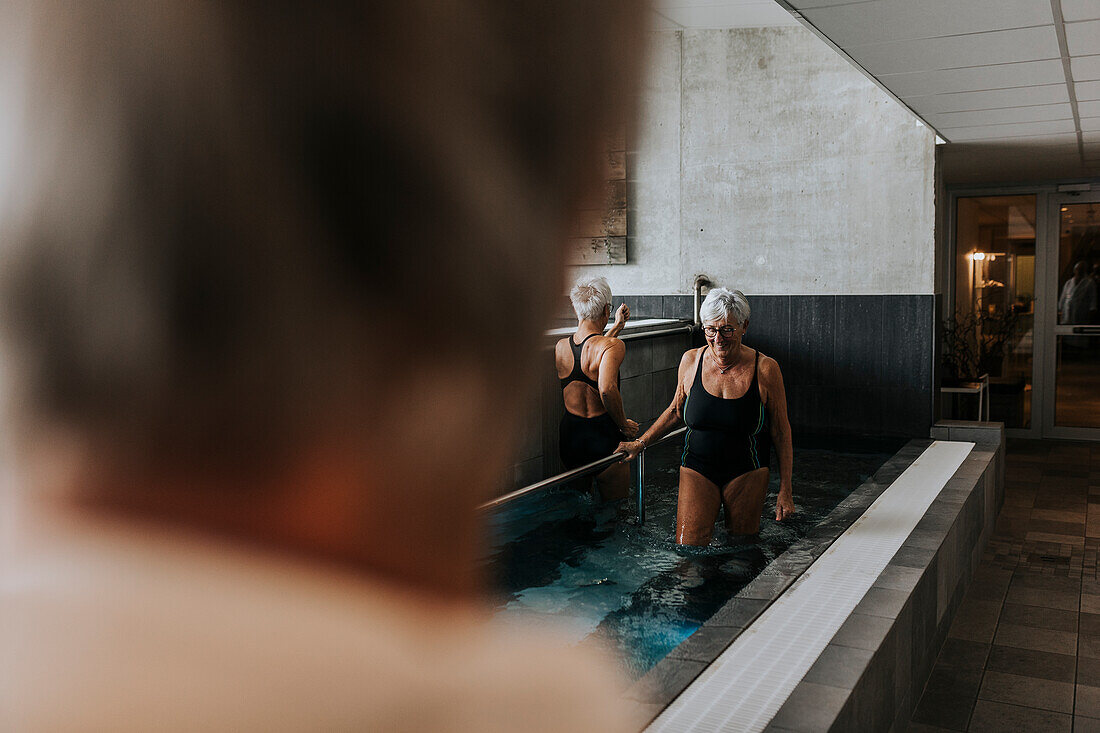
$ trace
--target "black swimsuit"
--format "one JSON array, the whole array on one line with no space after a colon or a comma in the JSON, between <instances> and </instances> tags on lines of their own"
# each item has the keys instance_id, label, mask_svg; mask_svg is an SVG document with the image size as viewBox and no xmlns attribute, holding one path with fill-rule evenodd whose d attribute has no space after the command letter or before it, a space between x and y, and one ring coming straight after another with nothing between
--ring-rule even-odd
<instances>
[{"instance_id":1,"label":"black swimsuit","mask_svg":"<svg viewBox=\"0 0 1100 733\"><path fill-rule=\"evenodd\" d=\"M574 468L608 456L613 452L623 438L618 427L608 413L591 418L587 418L572 414L566 410L560 423L559 434L559 443L561 459L566 468ZM563 390L572 382L579 381L599 391L598 383L583 373L581 366L581 352L587 340L598 334L591 334L578 345L569 336L569 342L573 355L573 368L569 375L559 380Z\"/></svg>"},{"instance_id":2,"label":"black swimsuit","mask_svg":"<svg viewBox=\"0 0 1100 733\"><path fill-rule=\"evenodd\" d=\"M733 479L753 470L769 466L771 445L767 413L761 400L757 378L759 355L757 350L754 360L753 378L746 393L739 398L727 399L711 395L702 385L702 367L705 354L700 356L696 374L684 408L684 420L688 427L682 461L682 466L695 470L722 489Z\"/></svg>"}]
</instances>

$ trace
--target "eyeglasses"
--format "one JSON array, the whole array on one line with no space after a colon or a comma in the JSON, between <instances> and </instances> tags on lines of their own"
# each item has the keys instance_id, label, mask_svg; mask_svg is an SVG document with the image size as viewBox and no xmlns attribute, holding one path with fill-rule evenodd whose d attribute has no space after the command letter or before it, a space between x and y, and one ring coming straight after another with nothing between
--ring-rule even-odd
<instances>
[{"instance_id":1,"label":"eyeglasses","mask_svg":"<svg viewBox=\"0 0 1100 733\"><path fill-rule=\"evenodd\" d=\"M706 336L712 338L720 333L723 337L728 338L732 337L737 330L731 326L714 327L708 326L703 328L703 331Z\"/></svg>"}]
</instances>

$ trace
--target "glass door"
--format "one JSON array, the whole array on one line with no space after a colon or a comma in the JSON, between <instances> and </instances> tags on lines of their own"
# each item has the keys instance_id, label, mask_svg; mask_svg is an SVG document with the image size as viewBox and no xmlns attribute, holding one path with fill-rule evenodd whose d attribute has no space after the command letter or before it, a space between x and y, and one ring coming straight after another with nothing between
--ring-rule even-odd
<instances>
[{"instance_id":1,"label":"glass door","mask_svg":"<svg viewBox=\"0 0 1100 733\"><path fill-rule=\"evenodd\" d=\"M1100 440L1100 193L1051 196L1052 221L1058 228L1048 239L1046 250L1049 305L1043 310L1054 348L1048 350L1043 421L1043 435L1051 437Z\"/></svg>"},{"instance_id":2,"label":"glass door","mask_svg":"<svg viewBox=\"0 0 1100 733\"><path fill-rule=\"evenodd\" d=\"M1038 196L1034 193L998 195L958 196L955 209L953 312L945 314L941 392L954 400L941 399L944 416L975 420L976 398L967 396L965 403L954 395L956 385L985 384L989 420L1002 421L1010 431L1037 433L1033 424L1033 379L1036 309L1036 259Z\"/></svg>"}]
</instances>

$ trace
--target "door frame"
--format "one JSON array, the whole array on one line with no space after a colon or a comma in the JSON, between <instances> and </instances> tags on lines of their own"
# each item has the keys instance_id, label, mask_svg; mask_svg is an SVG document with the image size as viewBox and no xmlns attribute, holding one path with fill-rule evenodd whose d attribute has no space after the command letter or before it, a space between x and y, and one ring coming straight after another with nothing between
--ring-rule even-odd
<instances>
[{"instance_id":1,"label":"door frame","mask_svg":"<svg viewBox=\"0 0 1100 733\"><path fill-rule=\"evenodd\" d=\"M948 208L945 227L947 235L943 260L944 268L944 279L940 281L944 298L943 318L955 312L955 290L957 259L956 244L958 199L963 198L1017 195L1036 195L1036 219L1035 306L1032 366L1031 420L1028 428L1005 428L1006 437L1037 439L1051 436L1043 434L1042 416L1046 407L1044 397L1045 391L1047 364L1046 351L1048 347L1041 331L1045 328L1044 312L1048 305L1047 291L1048 281L1045 240L1049 239L1050 199L1056 192L1057 184L1027 185L948 188ZM1057 234L1057 223L1053 229Z\"/></svg>"},{"instance_id":2,"label":"door frame","mask_svg":"<svg viewBox=\"0 0 1100 733\"><path fill-rule=\"evenodd\" d=\"M1100 205L1100 189L1085 192L1071 193L1054 192L1047 195L1047 222L1044 230L1043 255L1044 269L1041 276L1039 270L1039 256L1036 260L1036 287L1038 292L1040 276L1043 278L1044 291L1048 294L1044 299L1043 329L1035 328L1044 342L1042 348L1044 365L1042 372L1042 391L1046 399L1042 401L1041 424L1041 435L1045 438L1100 441L1100 428L1060 427L1055 425L1056 353L1056 340L1058 284L1058 266L1060 235L1060 209L1062 205L1092 203ZM1036 413L1033 408L1033 424ZM1037 309L1036 322L1040 317ZM1040 246L1037 241L1037 255Z\"/></svg>"}]
</instances>

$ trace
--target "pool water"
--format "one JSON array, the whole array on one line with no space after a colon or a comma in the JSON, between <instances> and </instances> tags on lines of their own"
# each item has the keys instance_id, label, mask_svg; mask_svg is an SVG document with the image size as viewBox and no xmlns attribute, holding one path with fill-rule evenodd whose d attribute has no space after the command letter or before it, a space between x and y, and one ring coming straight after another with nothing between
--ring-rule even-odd
<instances>
[{"instance_id":1,"label":"pool water","mask_svg":"<svg viewBox=\"0 0 1100 733\"><path fill-rule=\"evenodd\" d=\"M769 490L758 538L729 537L719 521L710 547L683 549L673 542L680 447L672 442L646 452L647 522L639 527L633 497L616 504L603 503L579 489L562 487L517 500L493 512L489 518L493 539L483 562L495 589L496 620L506 624L548 626L572 636L577 643L599 642L618 650L626 673L637 679L697 629L768 564L813 527L900 448L902 444L880 441L868 446L845 445L843 450L796 446L793 476L794 498L799 513L780 524L773 519L779 477L774 455Z\"/></svg>"}]
</instances>

